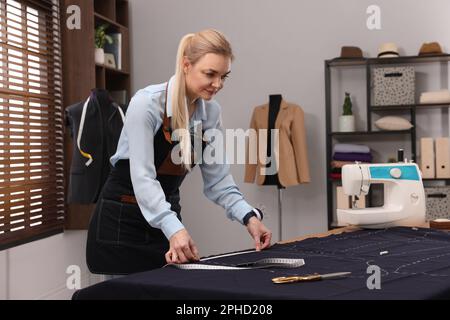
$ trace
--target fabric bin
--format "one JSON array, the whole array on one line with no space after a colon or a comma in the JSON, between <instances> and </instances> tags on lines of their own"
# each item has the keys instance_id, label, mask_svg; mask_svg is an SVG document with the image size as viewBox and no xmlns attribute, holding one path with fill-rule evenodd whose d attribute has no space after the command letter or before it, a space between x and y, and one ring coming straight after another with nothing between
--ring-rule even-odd
<instances>
[{"instance_id":1,"label":"fabric bin","mask_svg":"<svg viewBox=\"0 0 450 320\"><path fill-rule=\"evenodd\" d=\"M389 105L406 105L415 103L415 68L411 66L406 67L400 67L374 68L373 77L373 93L374 97L373 104L374 106Z\"/></svg>"},{"instance_id":2,"label":"fabric bin","mask_svg":"<svg viewBox=\"0 0 450 320\"><path fill-rule=\"evenodd\" d=\"M427 221L436 219L441 218L450 218L450 186L440 186L436 187L425 187L426 207L426 219Z\"/></svg>"}]
</instances>

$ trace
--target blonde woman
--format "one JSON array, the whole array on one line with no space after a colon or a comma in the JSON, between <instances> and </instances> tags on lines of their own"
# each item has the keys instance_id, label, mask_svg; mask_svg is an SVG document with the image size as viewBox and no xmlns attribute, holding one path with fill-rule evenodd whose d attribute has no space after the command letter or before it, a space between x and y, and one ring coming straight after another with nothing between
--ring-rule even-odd
<instances>
[{"instance_id":1,"label":"blonde woman","mask_svg":"<svg viewBox=\"0 0 450 320\"><path fill-rule=\"evenodd\" d=\"M221 108L213 98L222 88L229 73L233 57L231 46L222 33L216 30L208 29L197 33L184 36L181 40L178 49L175 74L168 82L149 86L138 91L130 102L116 152L110 160L113 167L100 197L89 227L87 247L87 262L91 272L107 274L126 274L160 267L167 263L185 263L198 260L200 255L193 240L181 222L179 188L186 174L195 166L193 146L195 124L200 123L203 131L210 129L221 129ZM205 160L199 164L204 182L203 191L208 198L225 209L227 217L244 224L255 242L256 251L270 247L271 233L263 224L261 211L247 204L229 172L229 165L221 163L208 164ZM180 162L173 158L173 154L180 154ZM176 146L181 152L172 152ZM205 147L205 141L199 144Z\"/></svg>"}]
</instances>

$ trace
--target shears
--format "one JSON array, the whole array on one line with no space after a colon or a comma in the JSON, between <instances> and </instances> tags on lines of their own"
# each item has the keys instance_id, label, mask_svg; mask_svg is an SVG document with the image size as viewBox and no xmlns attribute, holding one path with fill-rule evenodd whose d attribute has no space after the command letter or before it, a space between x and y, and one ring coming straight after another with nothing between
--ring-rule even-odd
<instances>
[{"instance_id":1,"label":"shears","mask_svg":"<svg viewBox=\"0 0 450 320\"><path fill-rule=\"evenodd\" d=\"M351 274L351 272L339 272L337 273L320 274L316 273L310 275L296 276L289 276L277 277L272 279L272 282L278 284L288 283L301 282L305 282L322 280L327 279L337 279L344 278Z\"/></svg>"}]
</instances>

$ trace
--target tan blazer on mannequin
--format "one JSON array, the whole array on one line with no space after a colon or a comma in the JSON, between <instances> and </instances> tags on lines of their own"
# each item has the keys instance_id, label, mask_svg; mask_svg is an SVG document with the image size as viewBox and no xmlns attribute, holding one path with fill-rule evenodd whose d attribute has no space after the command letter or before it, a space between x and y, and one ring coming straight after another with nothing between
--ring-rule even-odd
<instances>
[{"instance_id":1,"label":"tan blazer on mannequin","mask_svg":"<svg viewBox=\"0 0 450 320\"><path fill-rule=\"evenodd\" d=\"M275 128L279 130L278 148L279 154L278 177L282 186L287 187L310 182L310 178L305 129L304 124L304 113L300 106L287 102L282 99L279 112L276 119ZM267 135L261 135L261 141L258 141L260 137L258 133L256 138L257 142L253 146L252 150L249 150L249 142L247 145L245 175L244 182L250 183L254 183L256 176L256 184L263 185L265 180L265 176L261 169L265 171L265 165L266 159L259 159L259 144L263 150L261 152L265 157L267 148ZM266 104L255 107L251 120L250 128L258 130L263 129L268 129L268 123L269 105ZM249 151L258 156L257 163L249 163ZM275 151L277 147L275 144Z\"/></svg>"}]
</instances>

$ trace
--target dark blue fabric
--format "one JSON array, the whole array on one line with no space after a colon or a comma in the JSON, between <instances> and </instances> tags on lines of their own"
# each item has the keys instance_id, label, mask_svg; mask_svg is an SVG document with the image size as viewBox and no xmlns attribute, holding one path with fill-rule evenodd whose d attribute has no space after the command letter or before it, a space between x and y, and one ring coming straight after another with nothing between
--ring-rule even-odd
<instances>
[{"instance_id":1,"label":"dark blue fabric","mask_svg":"<svg viewBox=\"0 0 450 320\"><path fill-rule=\"evenodd\" d=\"M364 230L319 238L313 238L287 244L277 244L262 252L257 252L205 261L210 264L234 265L270 257L301 258L305 259L305 266L293 269L283 269L277 268L233 271L195 270L180 270L171 266L107 281L79 290L73 295L73 299L307 299L450 299L450 233L429 229L397 228L374 230ZM271 280L274 277L300 274L345 272L352 271L351 276L343 279L287 284L273 284ZM374 264L381 268L381 289L368 290L367 285L368 274L367 267ZM380 255L385 250L387 254Z\"/></svg>"}]
</instances>

